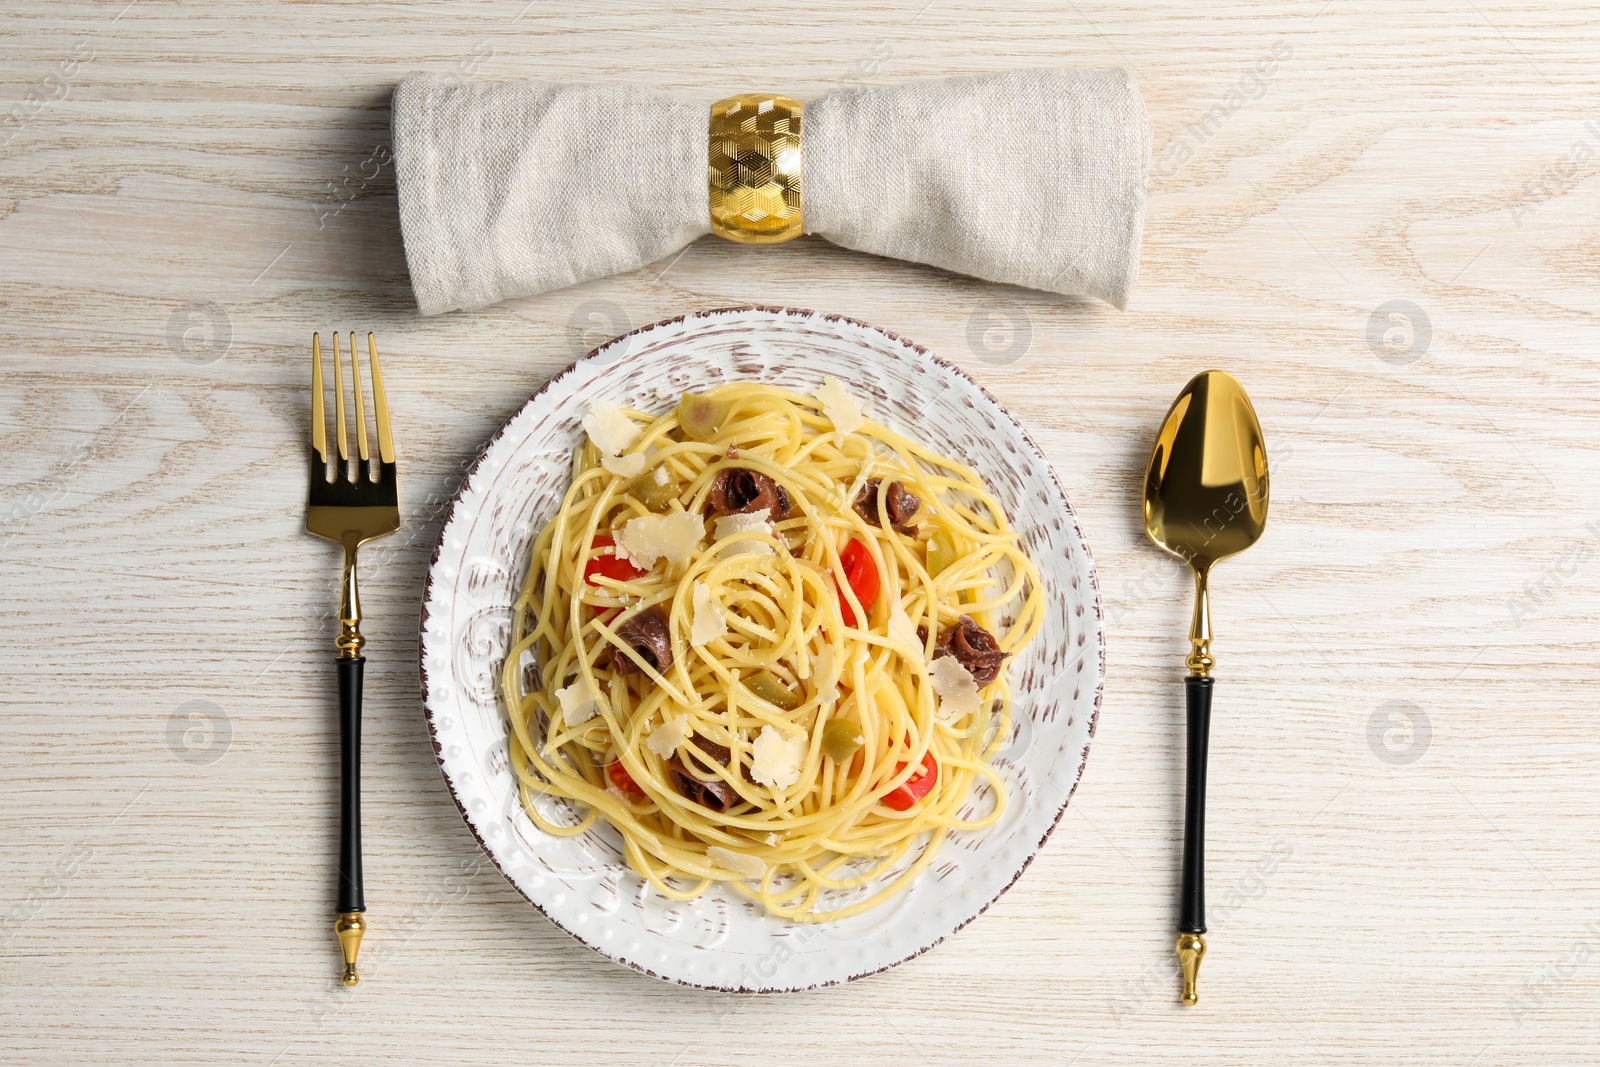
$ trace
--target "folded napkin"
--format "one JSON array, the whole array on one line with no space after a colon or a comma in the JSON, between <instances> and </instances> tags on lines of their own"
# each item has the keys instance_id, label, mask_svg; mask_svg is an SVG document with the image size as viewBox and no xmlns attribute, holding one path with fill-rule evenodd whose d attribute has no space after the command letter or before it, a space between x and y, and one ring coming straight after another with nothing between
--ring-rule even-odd
<instances>
[{"instance_id":1,"label":"folded napkin","mask_svg":"<svg viewBox=\"0 0 1600 1067\"><path fill-rule=\"evenodd\" d=\"M802 198L804 231L858 251L923 263L957 273L1061 294L1094 296L1122 309L1137 271L1150 140L1143 103L1127 71L1047 68L916 81L889 87L850 87L804 105ZM473 308L631 270L669 256L711 229L708 205L708 105L631 85L542 82L468 84L452 78L413 74L395 88L392 123L403 240L419 310L426 315Z\"/></svg>"}]
</instances>

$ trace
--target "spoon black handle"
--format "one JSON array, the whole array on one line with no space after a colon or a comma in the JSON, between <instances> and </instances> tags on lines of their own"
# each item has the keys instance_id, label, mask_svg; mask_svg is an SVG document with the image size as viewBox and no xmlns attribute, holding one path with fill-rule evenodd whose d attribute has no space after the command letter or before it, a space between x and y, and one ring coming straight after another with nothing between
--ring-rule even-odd
<instances>
[{"instance_id":1,"label":"spoon black handle","mask_svg":"<svg viewBox=\"0 0 1600 1067\"><path fill-rule=\"evenodd\" d=\"M1180 933L1203 934L1206 930L1204 915L1204 825L1208 744L1213 682L1213 678L1190 676L1185 679L1187 714L1187 761L1184 847L1183 851L1179 927Z\"/></svg>"}]
</instances>

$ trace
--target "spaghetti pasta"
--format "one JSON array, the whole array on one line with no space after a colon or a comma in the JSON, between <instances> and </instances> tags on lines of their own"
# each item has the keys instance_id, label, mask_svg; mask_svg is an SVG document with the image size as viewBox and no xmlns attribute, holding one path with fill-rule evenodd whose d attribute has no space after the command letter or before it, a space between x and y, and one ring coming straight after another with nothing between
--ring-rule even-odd
<instances>
[{"instance_id":1,"label":"spaghetti pasta","mask_svg":"<svg viewBox=\"0 0 1600 1067\"><path fill-rule=\"evenodd\" d=\"M973 471L857 412L831 379L814 397L755 383L725 384L656 416L594 404L560 509L538 534L517 600L502 685L511 725L510 757L527 814L544 832L572 836L604 819L620 833L627 864L667 898L691 899L721 881L783 918L814 922L860 914L902 890L930 864L950 830L983 830L1002 816L1007 796L990 761L1009 732L1009 692L1002 663L1036 636L1044 614L1039 579L995 499ZM580 814L571 824L540 813L539 795L565 798ZM971 796L978 782L987 782L994 801L980 814Z\"/></svg>"}]
</instances>

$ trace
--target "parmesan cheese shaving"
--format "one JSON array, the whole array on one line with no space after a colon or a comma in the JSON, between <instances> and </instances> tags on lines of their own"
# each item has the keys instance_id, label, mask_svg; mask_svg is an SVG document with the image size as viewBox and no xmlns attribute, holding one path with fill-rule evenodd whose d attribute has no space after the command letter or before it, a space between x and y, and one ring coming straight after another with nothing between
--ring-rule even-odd
<instances>
[{"instance_id":1,"label":"parmesan cheese shaving","mask_svg":"<svg viewBox=\"0 0 1600 1067\"><path fill-rule=\"evenodd\" d=\"M771 537L774 533L768 510L764 509L755 513L727 515L716 519L713 528L713 540L719 542L727 540L718 551L718 557L723 559L742 554L755 554L770 555L775 552L771 545L744 535L756 534Z\"/></svg>"},{"instance_id":2,"label":"parmesan cheese shaving","mask_svg":"<svg viewBox=\"0 0 1600 1067\"><path fill-rule=\"evenodd\" d=\"M929 675L931 687L939 699L937 717L940 722L949 723L979 711L979 689L971 673L951 654L934 659Z\"/></svg>"},{"instance_id":3,"label":"parmesan cheese shaving","mask_svg":"<svg viewBox=\"0 0 1600 1067\"><path fill-rule=\"evenodd\" d=\"M663 759L670 758L688 737L687 716L679 715L665 722L650 733L646 740L646 745L652 753Z\"/></svg>"},{"instance_id":4,"label":"parmesan cheese shaving","mask_svg":"<svg viewBox=\"0 0 1600 1067\"><path fill-rule=\"evenodd\" d=\"M601 462L604 469L611 473L623 478L635 478L643 472L647 459L645 453L633 453L628 455L616 456L603 456Z\"/></svg>"},{"instance_id":5,"label":"parmesan cheese shaving","mask_svg":"<svg viewBox=\"0 0 1600 1067\"><path fill-rule=\"evenodd\" d=\"M716 866L732 872L742 879L760 879L766 874L766 864L758 858L738 853L720 846L709 846L706 851L706 858Z\"/></svg>"},{"instance_id":6,"label":"parmesan cheese shaving","mask_svg":"<svg viewBox=\"0 0 1600 1067\"><path fill-rule=\"evenodd\" d=\"M777 846L781 841L781 837L778 833L774 832L766 835L765 842L768 846Z\"/></svg>"},{"instance_id":7,"label":"parmesan cheese shaving","mask_svg":"<svg viewBox=\"0 0 1600 1067\"><path fill-rule=\"evenodd\" d=\"M618 557L645 571L652 569L658 560L664 558L675 565L687 562L704 537L704 523L699 516L688 512L674 512L663 516L651 515L638 516L628 521L615 536L615 552Z\"/></svg>"},{"instance_id":8,"label":"parmesan cheese shaving","mask_svg":"<svg viewBox=\"0 0 1600 1067\"><path fill-rule=\"evenodd\" d=\"M583 429L603 456L618 456L634 443L642 432L622 408L603 400L593 400L582 420Z\"/></svg>"},{"instance_id":9,"label":"parmesan cheese shaving","mask_svg":"<svg viewBox=\"0 0 1600 1067\"><path fill-rule=\"evenodd\" d=\"M561 717L568 726L577 726L593 718L597 713L597 701L598 697L585 676L580 675L573 683L566 687L558 689L555 694L561 710Z\"/></svg>"},{"instance_id":10,"label":"parmesan cheese shaving","mask_svg":"<svg viewBox=\"0 0 1600 1067\"><path fill-rule=\"evenodd\" d=\"M786 789L798 781L807 748L807 738L803 732L789 738L768 724L752 744L752 757L751 776L758 783L779 790Z\"/></svg>"},{"instance_id":11,"label":"parmesan cheese shaving","mask_svg":"<svg viewBox=\"0 0 1600 1067\"><path fill-rule=\"evenodd\" d=\"M815 679L819 701L824 705L836 702L839 696L840 665L835 662L834 648L824 645L812 659L812 674Z\"/></svg>"},{"instance_id":12,"label":"parmesan cheese shaving","mask_svg":"<svg viewBox=\"0 0 1600 1067\"><path fill-rule=\"evenodd\" d=\"M895 601L892 606L887 624L887 634L891 639L908 646L908 652L914 656L913 663L919 665L925 664L923 645L899 601Z\"/></svg>"},{"instance_id":13,"label":"parmesan cheese shaving","mask_svg":"<svg viewBox=\"0 0 1600 1067\"><path fill-rule=\"evenodd\" d=\"M758 532L770 535L772 527L769 517L769 510L763 509L757 512L726 515L716 519L714 525L714 537L718 540L731 535Z\"/></svg>"},{"instance_id":14,"label":"parmesan cheese shaving","mask_svg":"<svg viewBox=\"0 0 1600 1067\"><path fill-rule=\"evenodd\" d=\"M709 589L703 582L694 582L692 588L692 619L690 633L690 644L696 647L703 646L716 638L724 636L728 631L721 607L713 599Z\"/></svg>"},{"instance_id":15,"label":"parmesan cheese shaving","mask_svg":"<svg viewBox=\"0 0 1600 1067\"><path fill-rule=\"evenodd\" d=\"M862 407L839 380L828 376L821 387L814 391L813 396L821 403L823 414L834 424L834 444L842 447L844 437L862 427L865 423Z\"/></svg>"}]
</instances>

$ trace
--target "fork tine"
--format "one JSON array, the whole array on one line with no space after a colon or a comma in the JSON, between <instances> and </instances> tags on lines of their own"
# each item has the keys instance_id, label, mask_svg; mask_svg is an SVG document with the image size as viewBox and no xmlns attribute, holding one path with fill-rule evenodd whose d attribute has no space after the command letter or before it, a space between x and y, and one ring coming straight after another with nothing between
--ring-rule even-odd
<instances>
[{"instance_id":1,"label":"fork tine","mask_svg":"<svg viewBox=\"0 0 1600 1067\"><path fill-rule=\"evenodd\" d=\"M361 379L360 366L355 333L351 331L349 337L349 350L352 369L352 375L355 410L356 438L361 462L365 466L369 460L369 453L365 413L365 406ZM361 477L365 477L367 472L363 470Z\"/></svg>"},{"instance_id":2,"label":"fork tine","mask_svg":"<svg viewBox=\"0 0 1600 1067\"><path fill-rule=\"evenodd\" d=\"M322 463L326 464L328 457L327 450L324 387L319 335L313 332L312 413L312 444Z\"/></svg>"},{"instance_id":3,"label":"fork tine","mask_svg":"<svg viewBox=\"0 0 1600 1067\"><path fill-rule=\"evenodd\" d=\"M339 335L336 330L333 334L333 358L335 374L336 410L336 422L339 458L341 467L348 458L348 450L346 420L346 401L342 381L342 363L339 345ZM341 468L340 475L345 474Z\"/></svg>"},{"instance_id":4,"label":"fork tine","mask_svg":"<svg viewBox=\"0 0 1600 1067\"><path fill-rule=\"evenodd\" d=\"M389 416L376 347L373 333L369 331L367 337L369 352L376 427L380 458L383 463L391 465L394 461L394 453L390 428Z\"/></svg>"}]
</instances>

